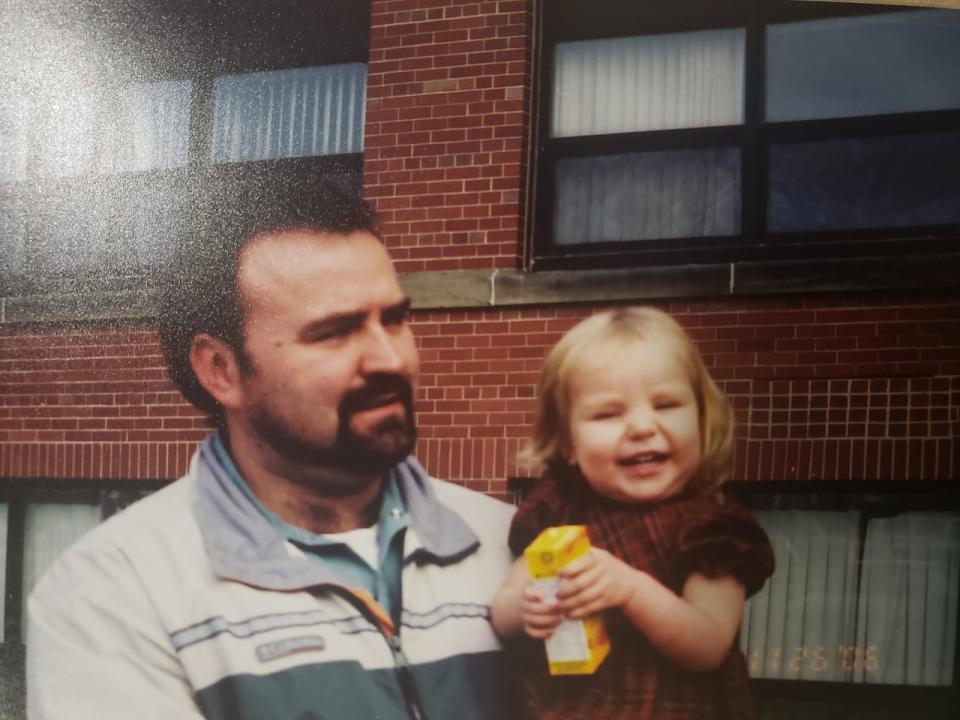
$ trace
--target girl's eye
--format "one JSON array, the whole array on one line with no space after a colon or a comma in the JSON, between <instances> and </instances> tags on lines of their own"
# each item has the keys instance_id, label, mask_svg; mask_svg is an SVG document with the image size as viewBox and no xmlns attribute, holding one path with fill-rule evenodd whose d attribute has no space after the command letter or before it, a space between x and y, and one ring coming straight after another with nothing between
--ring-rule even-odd
<instances>
[{"instance_id":1,"label":"girl's eye","mask_svg":"<svg viewBox=\"0 0 960 720\"><path fill-rule=\"evenodd\" d=\"M655 404L655 410L662 411L674 409L679 407L683 404L679 401L675 400L665 400L659 402Z\"/></svg>"},{"instance_id":2,"label":"girl's eye","mask_svg":"<svg viewBox=\"0 0 960 720\"><path fill-rule=\"evenodd\" d=\"M606 411L602 411L594 413L591 417L591 419L596 420L605 420L614 418L618 416L618 412L611 410Z\"/></svg>"}]
</instances>

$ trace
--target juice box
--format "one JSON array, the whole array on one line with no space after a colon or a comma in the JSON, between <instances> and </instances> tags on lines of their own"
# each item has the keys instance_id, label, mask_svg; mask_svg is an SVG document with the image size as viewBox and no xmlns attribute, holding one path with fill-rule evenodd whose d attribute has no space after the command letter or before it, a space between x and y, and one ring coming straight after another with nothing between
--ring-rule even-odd
<instances>
[{"instance_id":1,"label":"juice box","mask_svg":"<svg viewBox=\"0 0 960 720\"><path fill-rule=\"evenodd\" d=\"M593 674L609 653L610 643L602 617L598 614L583 619L563 621L545 643L550 675ZM524 554L529 576L537 591L546 599L554 598L559 584L557 573L564 566L587 552L591 546L585 527L580 524L547 528L525 549Z\"/></svg>"}]
</instances>

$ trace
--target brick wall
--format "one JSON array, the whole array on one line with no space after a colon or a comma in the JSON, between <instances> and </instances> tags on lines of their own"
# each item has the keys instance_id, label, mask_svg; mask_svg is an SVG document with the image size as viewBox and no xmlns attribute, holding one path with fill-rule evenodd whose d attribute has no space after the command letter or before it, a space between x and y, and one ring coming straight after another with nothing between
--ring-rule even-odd
<instances>
[{"instance_id":1,"label":"brick wall","mask_svg":"<svg viewBox=\"0 0 960 720\"><path fill-rule=\"evenodd\" d=\"M675 315L697 341L710 369L734 404L738 421L734 478L742 480L884 479L945 480L960 475L960 298L955 295L876 295L848 296L829 295L740 301L660 303L661 307ZM597 308L583 306L478 312L432 313L417 322L423 356L420 454L431 470L490 492L503 492L505 477L526 472L511 461L529 431L536 374L547 350L565 330Z\"/></svg>"},{"instance_id":2,"label":"brick wall","mask_svg":"<svg viewBox=\"0 0 960 720\"><path fill-rule=\"evenodd\" d=\"M827 295L743 301L661 303L696 337L707 362L736 407L738 420L735 478L750 480L870 479L948 480L960 475L960 299L956 293L920 294ZM5 332L0 335L0 475L7 477L172 478L185 471L187 457L207 429L199 414L183 402L165 376L154 333L149 327L99 328ZM505 494L507 476L525 472L512 461L529 431L536 377L544 354L566 329L597 308L582 306L416 313L414 328L423 359L418 404L420 435L418 454L431 472L493 494Z\"/></svg>"},{"instance_id":3,"label":"brick wall","mask_svg":"<svg viewBox=\"0 0 960 720\"><path fill-rule=\"evenodd\" d=\"M154 330L146 326L80 328L40 328L28 330L7 330L0 333L0 477L39 477L153 479L172 478L182 473L197 443L208 431L199 413L184 402L167 377Z\"/></svg>"},{"instance_id":4,"label":"brick wall","mask_svg":"<svg viewBox=\"0 0 960 720\"><path fill-rule=\"evenodd\" d=\"M529 3L524 0L499 0L495 2L461 2L445 0L377 0L373 1L364 146L365 161L364 192L381 214L383 236L401 272L517 267L520 250L527 113L530 42Z\"/></svg>"}]
</instances>

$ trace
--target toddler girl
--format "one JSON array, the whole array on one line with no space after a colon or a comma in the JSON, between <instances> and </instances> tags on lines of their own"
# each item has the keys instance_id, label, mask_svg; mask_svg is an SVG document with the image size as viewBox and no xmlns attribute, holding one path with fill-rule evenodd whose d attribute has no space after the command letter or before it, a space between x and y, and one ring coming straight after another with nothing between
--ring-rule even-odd
<instances>
[{"instance_id":1,"label":"toddler girl","mask_svg":"<svg viewBox=\"0 0 960 720\"><path fill-rule=\"evenodd\" d=\"M774 568L768 537L745 509L723 498L718 487L727 479L732 443L732 414L727 400L713 382L690 338L670 316L652 308L630 308L594 315L570 330L550 352L540 377L538 417L528 455L546 467L546 473L519 508L510 531L510 546L518 556L546 526L586 524L594 549L563 569L555 602L547 602L530 587L522 556L514 565L492 604L493 625L503 638L523 633L534 639L515 643L522 669L527 702L537 718L656 718L751 718L745 659L734 645L745 597L759 590ZM603 610L613 649L594 675L549 677L541 643L564 618L576 619Z\"/></svg>"}]
</instances>

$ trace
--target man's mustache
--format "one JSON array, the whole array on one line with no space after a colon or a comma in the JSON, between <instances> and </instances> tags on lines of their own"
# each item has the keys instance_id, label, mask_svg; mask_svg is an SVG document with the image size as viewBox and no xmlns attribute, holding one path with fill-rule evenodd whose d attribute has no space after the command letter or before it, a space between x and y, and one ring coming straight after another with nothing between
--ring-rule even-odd
<instances>
[{"instance_id":1,"label":"man's mustache","mask_svg":"<svg viewBox=\"0 0 960 720\"><path fill-rule=\"evenodd\" d=\"M410 381L402 376L384 373L370 376L364 386L350 390L342 397L340 405L340 415L342 419L356 412L384 405L392 402L399 401L410 411L413 406L413 389Z\"/></svg>"}]
</instances>

